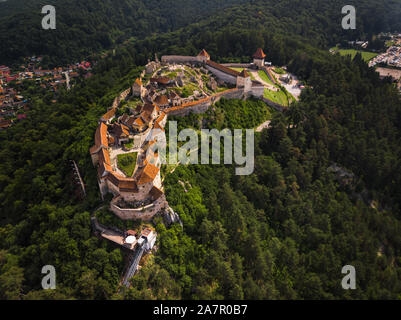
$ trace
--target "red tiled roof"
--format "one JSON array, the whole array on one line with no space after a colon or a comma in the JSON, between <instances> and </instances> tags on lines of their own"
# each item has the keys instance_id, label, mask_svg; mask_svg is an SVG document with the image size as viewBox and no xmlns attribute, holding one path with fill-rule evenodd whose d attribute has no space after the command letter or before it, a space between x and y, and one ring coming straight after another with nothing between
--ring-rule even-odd
<instances>
[{"instance_id":1,"label":"red tiled roof","mask_svg":"<svg viewBox=\"0 0 401 320\"><path fill-rule=\"evenodd\" d=\"M253 58L259 59L263 59L267 56L266 55L261 48L258 48L254 55L253 54Z\"/></svg>"}]
</instances>

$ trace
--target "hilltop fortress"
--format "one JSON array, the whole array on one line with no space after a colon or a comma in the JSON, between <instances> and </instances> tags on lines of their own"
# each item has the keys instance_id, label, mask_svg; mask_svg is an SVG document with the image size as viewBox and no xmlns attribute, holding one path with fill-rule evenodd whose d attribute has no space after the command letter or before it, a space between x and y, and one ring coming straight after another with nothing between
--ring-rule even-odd
<instances>
[{"instance_id":1,"label":"hilltop fortress","mask_svg":"<svg viewBox=\"0 0 401 320\"><path fill-rule=\"evenodd\" d=\"M111 108L100 119L95 135L95 144L90 150L92 161L98 172L98 182L102 198L108 193L114 194L109 208L120 218L126 220L138 219L148 221L158 214L166 215L169 222L178 220L168 205L163 189L160 173L161 163L156 144L165 141L165 127L168 115L186 115L192 112L205 112L210 106L221 98L245 98L252 97L263 98L264 85L252 79L245 69L239 72L212 61L207 51L203 50L196 56L163 56L160 62L157 58L147 64L140 78L136 79L131 88L124 91L114 100ZM263 68L265 56L262 49L258 49L254 56L253 68Z\"/></svg>"},{"instance_id":2,"label":"hilltop fortress","mask_svg":"<svg viewBox=\"0 0 401 320\"><path fill-rule=\"evenodd\" d=\"M102 199L109 193L113 195L109 209L122 220L133 220L150 221L157 215L162 216L166 224L178 222L182 224L178 215L169 206L164 193L160 172L162 160L158 150L166 147L165 127L168 115L184 116L192 112L200 113L205 111L214 103L223 97L230 99L234 98L245 99L252 96L264 100L264 85L252 79L245 69L240 72L223 65L211 61L208 53L204 49L196 56L163 56L161 62L156 58L148 63L140 77L135 80L132 86L119 94L114 100L110 109L100 117L98 126L95 133L95 144L89 149L93 165L97 168L98 183ZM129 280L137 271L143 253L152 251L157 235L151 226L146 226L141 230L133 230L123 231L101 225L94 215L91 220L95 233L129 251L131 257L123 277L122 284L129 287ZM265 55L261 48L254 54L254 63L242 66L249 69L265 69ZM268 68L264 70L268 75Z\"/></svg>"}]
</instances>

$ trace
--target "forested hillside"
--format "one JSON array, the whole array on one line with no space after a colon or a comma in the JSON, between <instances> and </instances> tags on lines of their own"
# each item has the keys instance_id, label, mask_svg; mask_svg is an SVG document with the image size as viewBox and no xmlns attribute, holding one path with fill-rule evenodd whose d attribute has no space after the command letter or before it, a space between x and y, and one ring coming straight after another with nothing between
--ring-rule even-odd
<instances>
[{"instance_id":1,"label":"forested hillside","mask_svg":"<svg viewBox=\"0 0 401 320\"><path fill-rule=\"evenodd\" d=\"M41 22L44 16L41 12L43 5L48 4L40 0L29 1L23 0L11 0L5 3L0 3L0 12L3 5L8 16L0 17L0 63L10 63L32 54L41 55L45 57L44 63L51 66L70 63L109 48L130 38L141 39L156 33L164 33L178 28L202 19L225 7L247 1L245 0L209 0L205 1L187 0L153 0L149 1L139 0L90 0L86 1L74 0L56 0L51 3L56 9L56 30L43 30Z\"/></svg>"},{"instance_id":2,"label":"forested hillside","mask_svg":"<svg viewBox=\"0 0 401 320\"><path fill-rule=\"evenodd\" d=\"M226 10L186 28L127 44L99 62L93 76L75 87L71 92L61 91L58 103L51 104L51 96L36 95L27 119L0 133L0 299L60 298L93 299L127 298L132 299L181 298L196 299L401 299L401 251L401 99L393 85L381 80L357 55L354 60L329 54L315 46L330 42L330 30L316 38L321 26L310 6L282 1L252 1L248 11L241 7ZM303 78L311 88L303 92L300 102L291 106L287 112L270 114L260 101L221 100L209 113L176 119L180 126L228 128L255 127L269 116L273 117L271 127L256 136L256 162L254 174L245 177L235 176L233 166L180 166L171 174L167 169L164 183L169 204L181 215L184 228L176 225L167 230L160 221L157 225L159 251L133 280L133 287L124 294L115 294L123 263L123 255L119 250L93 236L90 227L90 216L101 203L96 176L88 151L91 145L99 116L105 112L118 92L129 86L142 70L141 66L155 53L197 53L204 46L216 60L239 60L252 54L256 47L263 47L271 60ZM87 187L88 197L81 203L74 195L69 159L77 161ZM57 272L57 290L40 290L41 268L47 264L55 265ZM346 264L355 265L357 272L357 291L341 289L341 268ZM327 169L335 162L356 175L355 185L343 185ZM286 21L270 20L262 7L274 2L281 15L288 14ZM311 22L311 27L300 33L296 16ZM104 209L100 215L114 225L122 224ZM385 5L400 3L388 1Z\"/></svg>"},{"instance_id":3,"label":"forested hillside","mask_svg":"<svg viewBox=\"0 0 401 320\"><path fill-rule=\"evenodd\" d=\"M227 25L240 29L260 31L268 28L282 34L300 35L305 40L319 46L334 44L341 39L369 38L376 32L401 29L401 4L399 0L386 0L379 3L375 0L349 1L300 0L268 1L252 0L209 0L205 1L189 0L107 0L103 1L97 0L82 1L74 0L61 1L57 0L52 3L57 13L57 30L43 30L41 26L43 1L10 0L0 4L0 62L5 63L12 63L23 57L34 54L46 56L44 62L51 66L69 63L113 46L131 38L135 40L176 30L197 22L201 23L179 32L180 41L185 34L197 34L207 23L210 33L221 33ZM341 8L347 4L354 4L357 9L357 29L351 32L341 29ZM237 43L231 50L240 51L244 43ZM207 40L209 35L202 32L202 39Z\"/></svg>"}]
</instances>

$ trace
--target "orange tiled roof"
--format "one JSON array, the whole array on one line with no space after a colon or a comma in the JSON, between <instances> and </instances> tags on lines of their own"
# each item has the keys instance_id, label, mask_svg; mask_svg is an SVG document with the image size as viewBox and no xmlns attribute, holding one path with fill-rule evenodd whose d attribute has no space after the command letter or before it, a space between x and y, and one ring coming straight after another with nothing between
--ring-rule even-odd
<instances>
[{"instance_id":1,"label":"orange tiled roof","mask_svg":"<svg viewBox=\"0 0 401 320\"><path fill-rule=\"evenodd\" d=\"M165 112L161 112L160 116L157 118L156 122L160 124L160 122L162 122L166 116L166 113Z\"/></svg>"},{"instance_id":2,"label":"orange tiled roof","mask_svg":"<svg viewBox=\"0 0 401 320\"><path fill-rule=\"evenodd\" d=\"M138 192L138 188L136 183L134 180L130 179L131 180L127 180L121 181L119 183L119 187L120 191L131 192Z\"/></svg>"},{"instance_id":3,"label":"orange tiled roof","mask_svg":"<svg viewBox=\"0 0 401 320\"><path fill-rule=\"evenodd\" d=\"M107 176L107 179L117 187L119 186L121 176L120 176L114 172L110 172Z\"/></svg>"},{"instance_id":4,"label":"orange tiled roof","mask_svg":"<svg viewBox=\"0 0 401 320\"><path fill-rule=\"evenodd\" d=\"M261 48L258 48L254 55L253 56L254 58L259 59L263 59L267 56L266 55Z\"/></svg>"},{"instance_id":5,"label":"orange tiled roof","mask_svg":"<svg viewBox=\"0 0 401 320\"><path fill-rule=\"evenodd\" d=\"M163 131L165 131L165 129L158 123L160 122L155 122L154 127L154 129L159 129Z\"/></svg>"},{"instance_id":6,"label":"orange tiled roof","mask_svg":"<svg viewBox=\"0 0 401 320\"><path fill-rule=\"evenodd\" d=\"M199 56L203 56L209 58L210 58L210 56L206 51L204 48L198 55Z\"/></svg>"},{"instance_id":7,"label":"orange tiled roof","mask_svg":"<svg viewBox=\"0 0 401 320\"><path fill-rule=\"evenodd\" d=\"M99 161L100 163L105 162L105 163L110 165L111 164L109 152L106 149L102 148L101 149L99 152Z\"/></svg>"},{"instance_id":8,"label":"orange tiled roof","mask_svg":"<svg viewBox=\"0 0 401 320\"><path fill-rule=\"evenodd\" d=\"M139 180L138 183L140 185L148 183L153 181L156 177L159 171L159 168L152 164L148 163L147 163L145 167L144 167Z\"/></svg>"},{"instance_id":9,"label":"orange tiled roof","mask_svg":"<svg viewBox=\"0 0 401 320\"><path fill-rule=\"evenodd\" d=\"M140 78L138 78L135 80L135 84L139 85L137 86L142 86L142 82Z\"/></svg>"},{"instance_id":10,"label":"orange tiled roof","mask_svg":"<svg viewBox=\"0 0 401 320\"><path fill-rule=\"evenodd\" d=\"M120 124L122 130L122 134L123 133L128 136L129 136L129 128L126 126L122 124Z\"/></svg>"},{"instance_id":11,"label":"orange tiled roof","mask_svg":"<svg viewBox=\"0 0 401 320\"><path fill-rule=\"evenodd\" d=\"M108 164L104 162L102 162L98 168L98 176L101 177L102 177L105 172L111 172L113 171L111 166Z\"/></svg>"},{"instance_id":12,"label":"orange tiled roof","mask_svg":"<svg viewBox=\"0 0 401 320\"><path fill-rule=\"evenodd\" d=\"M107 121L111 119L113 116L114 118L115 112L116 114L116 110L117 109L113 108L111 109L106 113L102 116L102 119Z\"/></svg>"},{"instance_id":13,"label":"orange tiled roof","mask_svg":"<svg viewBox=\"0 0 401 320\"><path fill-rule=\"evenodd\" d=\"M101 123L97 129L95 135L95 144L96 146L100 146L102 145L106 147L106 148L108 147L107 130L107 125L106 125L103 123Z\"/></svg>"},{"instance_id":14,"label":"orange tiled roof","mask_svg":"<svg viewBox=\"0 0 401 320\"><path fill-rule=\"evenodd\" d=\"M137 118L133 123L133 125L140 127L142 127L144 124L141 118Z\"/></svg>"}]
</instances>

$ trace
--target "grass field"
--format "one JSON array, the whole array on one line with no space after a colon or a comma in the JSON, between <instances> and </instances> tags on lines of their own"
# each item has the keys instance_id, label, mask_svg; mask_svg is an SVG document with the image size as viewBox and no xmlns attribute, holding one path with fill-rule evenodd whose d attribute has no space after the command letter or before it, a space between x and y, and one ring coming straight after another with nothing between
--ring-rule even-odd
<instances>
[{"instance_id":1,"label":"grass field","mask_svg":"<svg viewBox=\"0 0 401 320\"><path fill-rule=\"evenodd\" d=\"M273 83L270 79L265 72L266 71L260 70L258 72L259 77L264 81L267 83L271 84L272 86L273 84Z\"/></svg>"},{"instance_id":2,"label":"grass field","mask_svg":"<svg viewBox=\"0 0 401 320\"><path fill-rule=\"evenodd\" d=\"M275 92L267 89L266 87L264 90L264 97L274 102L284 106L288 106L288 102L286 94L282 91Z\"/></svg>"},{"instance_id":3,"label":"grass field","mask_svg":"<svg viewBox=\"0 0 401 320\"><path fill-rule=\"evenodd\" d=\"M133 153L121 154L117 156L117 161L118 167L127 177L131 177L134 171L136 164L137 156L137 152L131 152Z\"/></svg>"},{"instance_id":4,"label":"grass field","mask_svg":"<svg viewBox=\"0 0 401 320\"><path fill-rule=\"evenodd\" d=\"M377 53L370 52L352 49L339 49L335 47L331 49L339 53L340 55L345 56L350 55L352 60L358 52L362 54L362 58L367 62L369 61L378 55Z\"/></svg>"}]
</instances>

